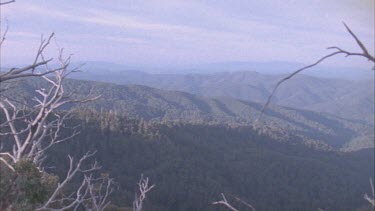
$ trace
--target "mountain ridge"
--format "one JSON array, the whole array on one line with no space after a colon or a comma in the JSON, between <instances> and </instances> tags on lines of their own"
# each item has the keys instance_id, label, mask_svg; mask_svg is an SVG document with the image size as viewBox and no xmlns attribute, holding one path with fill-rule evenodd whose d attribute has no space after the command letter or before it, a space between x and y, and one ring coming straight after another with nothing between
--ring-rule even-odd
<instances>
[{"instance_id":1,"label":"mountain ridge","mask_svg":"<svg viewBox=\"0 0 375 211\"><path fill-rule=\"evenodd\" d=\"M78 89L80 93L75 97L81 97L86 95L91 92L92 88L95 95L100 95L102 96L97 100L77 107L116 112L127 115L132 118L142 119L156 121L188 122L193 123L218 124L239 125L253 125L258 117L263 104L255 102L249 102L228 97L214 98L209 98L179 91L168 91L140 85L119 85L100 82L85 81L70 79L65 81L64 85L67 93L73 90ZM372 126L364 122L356 120L350 120L334 116L329 114L271 105L266 111L261 125L265 126L278 130L286 130L312 140L319 141L328 144L336 149L340 149L345 146L352 146L348 149L358 150L364 146L372 146L371 137L373 137ZM14 90L29 96L35 94L33 90L47 85L35 80L26 80L19 84L21 90ZM348 144L355 139L354 145Z\"/></svg>"},{"instance_id":2,"label":"mountain ridge","mask_svg":"<svg viewBox=\"0 0 375 211\"><path fill-rule=\"evenodd\" d=\"M275 85L284 75L266 75L255 72L246 71L238 72L229 72L209 74L153 74L137 71L110 73L112 74L92 73L76 74L74 77L78 79L107 82L123 85L128 84L135 84L148 86L161 89L183 91L198 95L209 97L220 97L227 96L238 99L248 101L264 103L270 94ZM352 119L363 120L374 125L374 82L372 79L357 81L338 79L325 79L302 75L297 75L280 86L271 103L283 106L328 113L345 118Z\"/></svg>"}]
</instances>

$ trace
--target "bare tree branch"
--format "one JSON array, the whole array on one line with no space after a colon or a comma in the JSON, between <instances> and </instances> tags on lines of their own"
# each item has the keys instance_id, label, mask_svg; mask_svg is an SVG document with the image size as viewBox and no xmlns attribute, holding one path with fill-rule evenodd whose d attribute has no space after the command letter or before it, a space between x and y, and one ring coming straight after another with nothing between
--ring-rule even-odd
<instances>
[{"instance_id":1,"label":"bare tree branch","mask_svg":"<svg viewBox=\"0 0 375 211\"><path fill-rule=\"evenodd\" d=\"M4 159L5 158L0 157L0 161L1 161L10 169L14 172L15 172L15 170L12 165L8 163L9 162Z\"/></svg>"},{"instance_id":2,"label":"bare tree branch","mask_svg":"<svg viewBox=\"0 0 375 211\"><path fill-rule=\"evenodd\" d=\"M222 200L211 203L214 205L222 205L233 211L239 211L239 210L229 203L224 194L225 193L221 193L222 199ZM256 209L250 204L244 201L238 197L234 197L235 199L244 205L249 208L253 211L256 211Z\"/></svg>"},{"instance_id":3,"label":"bare tree branch","mask_svg":"<svg viewBox=\"0 0 375 211\"><path fill-rule=\"evenodd\" d=\"M256 121L259 121L262 117L266 109L270 103L272 98L281 84L290 79L297 74L305 70L313 67L317 65L327 59L334 56L341 54L345 55L346 57L351 56L358 56L366 58L374 63L375 63L375 57L368 52L368 51L363 44L358 38L345 23L343 23L345 27L350 34L355 40L359 47L361 48L362 52L360 53L356 53L347 51L335 46L330 47L326 48L330 50L335 50L335 52L329 54L319 59L315 62L309 65L303 67L295 71L294 72L278 81L271 93L268 97L266 102L263 106L261 110L260 114Z\"/></svg>"},{"instance_id":4,"label":"bare tree branch","mask_svg":"<svg viewBox=\"0 0 375 211\"><path fill-rule=\"evenodd\" d=\"M256 211L256 209L250 204L244 201L238 197L235 197L235 199L243 204L247 207L251 209L252 211Z\"/></svg>"},{"instance_id":5,"label":"bare tree branch","mask_svg":"<svg viewBox=\"0 0 375 211\"><path fill-rule=\"evenodd\" d=\"M221 204L222 205L223 205L233 211L238 211L238 209L234 208L227 200L223 192L222 194L221 192L222 200L211 203L215 205Z\"/></svg>"},{"instance_id":6,"label":"bare tree branch","mask_svg":"<svg viewBox=\"0 0 375 211\"><path fill-rule=\"evenodd\" d=\"M33 64L27 66L22 68L12 68L8 71L2 74L0 74L0 82L4 82L10 80L18 78L28 77L35 76L41 76L49 74L66 68L65 66L49 71L46 71L42 73L40 71L39 73L35 72L35 68L41 67L51 61L52 59L40 61L39 60L42 56L43 52L50 43L50 40L53 38L54 34L53 32L48 38L49 39L43 39L43 34L41 37L41 42L33 63ZM3 36L3 39L5 39L5 36ZM27 72L30 71L32 72Z\"/></svg>"},{"instance_id":7,"label":"bare tree branch","mask_svg":"<svg viewBox=\"0 0 375 211\"><path fill-rule=\"evenodd\" d=\"M15 0L9 0L11 1L4 2L0 2L0 6L8 4L15 2Z\"/></svg>"},{"instance_id":8,"label":"bare tree branch","mask_svg":"<svg viewBox=\"0 0 375 211\"><path fill-rule=\"evenodd\" d=\"M106 175L102 175L101 177L97 179L93 179L91 174L90 176L85 176L85 179L88 187L89 197L87 200L90 202L86 204L85 205L86 210L90 210L101 211L105 209L111 202L107 200L109 196L113 192L113 188L114 180ZM98 185L98 181L100 182Z\"/></svg>"},{"instance_id":9,"label":"bare tree branch","mask_svg":"<svg viewBox=\"0 0 375 211\"><path fill-rule=\"evenodd\" d=\"M146 194L153 188L156 186L154 184L150 186L149 185L149 177L143 178L143 176L142 174L140 180L138 184L138 189L139 193L136 192L135 195L135 199L133 202L133 210L136 211L141 211L143 207L143 203L146 198Z\"/></svg>"},{"instance_id":10,"label":"bare tree branch","mask_svg":"<svg viewBox=\"0 0 375 211\"><path fill-rule=\"evenodd\" d=\"M88 152L74 165L74 159L70 156L68 156L69 160L69 169L65 177L62 182L58 184L56 188L47 201L39 208L36 210L66 210L71 208L83 202L85 197L88 193L86 191L82 192L84 186L88 185L86 177L82 182L81 186L78 189L75 194L71 194L71 197L64 198L57 200L67 183L69 183L75 176L78 172L84 173L91 172L100 169L96 162L91 167L83 169L82 168L83 163L89 158L93 156L97 152ZM56 202L63 200L69 200L72 202L67 205L63 205L65 206L57 209L53 206Z\"/></svg>"},{"instance_id":11,"label":"bare tree branch","mask_svg":"<svg viewBox=\"0 0 375 211\"><path fill-rule=\"evenodd\" d=\"M7 33L9 29L9 25L7 24L6 23L6 28L3 34L2 35L1 39L0 40L0 49L3 44L6 38ZM10 1L9 3L11 3Z\"/></svg>"},{"instance_id":12,"label":"bare tree branch","mask_svg":"<svg viewBox=\"0 0 375 211\"><path fill-rule=\"evenodd\" d=\"M370 196L367 194L364 195L364 199L368 201L372 206L373 207L375 207L375 194L374 185L372 180L370 177L370 184L371 192L372 192Z\"/></svg>"},{"instance_id":13,"label":"bare tree branch","mask_svg":"<svg viewBox=\"0 0 375 211\"><path fill-rule=\"evenodd\" d=\"M0 102L0 108L3 112L6 119L6 122L0 124L4 127L8 126L11 131L1 135L12 135L15 143L13 154L17 161L23 158L33 159L35 164L40 163L37 158L42 158L45 151L52 146L72 138L80 132L74 130L72 134L65 138L59 138L59 134L62 126L68 114L65 116L61 117L53 111L66 104L75 103L82 103L92 101L98 99L100 96L93 96L91 91L86 97L79 99L73 98L74 91L71 93L66 94L63 85L63 81L65 78L71 71L66 68L69 66L70 59L64 60L61 54L58 59L61 63L61 67L54 69L47 67L45 73L49 73L53 74L53 77L48 77L42 74L41 78L48 82L51 86L47 89L37 89L36 92L40 96L34 96L33 100L37 103L30 113L35 115L26 114L33 117L27 119L25 114L22 119L18 114L25 111L20 109L14 104L7 97L3 96ZM25 68L13 71L6 80L15 79L20 75L26 75L25 71L31 71L32 75L33 68L42 64L46 65L46 62L35 62L36 65L32 65ZM29 123L23 128L18 128L15 123L20 121L23 122L27 121ZM41 55L46 45L42 43L38 55ZM50 115L55 115L57 119L49 122L46 120L52 116ZM19 135L22 133L27 133L26 137L23 140ZM52 39L51 35L48 40ZM44 42L49 43L49 41L45 41Z\"/></svg>"},{"instance_id":14,"label":"bare tree branch","mask_svg":"<svg viewBox=\"0 0 375 211\"><path fill-rule=\"evenodd\" d=\"M18 82L20 78L31 77L38 77L47 83L47 87L41 88L35 90L35 95L31 100L32 103L25 103L11 97L4 95L0 96L0 115L5 118L0 120L0 162L5 164L12 172L16 171L15 165L22 160L28 160L32 161L42 174L47 174L44 170L42 163L47 158L47 150L57 144L71 139L79 134L78 125L66 128L65 123L70 117L70 112L56 111L63 105L74 103L82 103L96 100L100 96L94 96L91 91L87 96L79 99L75 98L76 90L67 94L62 84L66 78L70 73L77 72L77 68L69 69L71 55L65 58L63 55L63 49L60 49L58 58L59 66L55 68L51 68L48 64L53 59L45 59L44 53L55 33L53 33L45 40L42 35L39 47L32 64L26 66L21 68L12 68L5 72L0 72L0 84ZM95 152L88 152L75 163L73 158L69 155L69 168L65 176L53 191L47 201L36 210L76 210L88 203L91 204L94 210L102 210L109 204L108 197L112 192L113 179L103 178L100 184L96 184L100 180L91 178L91 172L101 169L95 161L91 166L84 168L83 165L87 159L94 156ZM77 174L84 174L83 179L80 186L68 196L65 195L66 187ZM7 190L0 200L1 209L10 209L13 200L9 194L14 191L10 189L15 186L10 186L9 191ZM72 130L70 135L62 136L62 130L67 128ZM5 39L8 27L0 40L0 51ZM8 143L6 148L2 147L5 136ZM11 3L14 1L0 3L0 5ZM11 87L6 87L2 92L9 90ZM15 182L15 177L10 183ZM97 189L99 186L99 193Z\"/></svg>"},{"instance_id":15,"label":"bare tree branch","mask_svg":"<svg viewBox=\"0 0 375 211\"><path fill-rule=\"evenodd\" d=\"M365 57L369 60L375 62L375 57L370 54L369 53L365 46L364 45L360 40L351 30L347 25L343 22L344 25L347 30L352 36L355 40L360 48L362 49L362 53L361 54L357 54L357 55ZM351 53L347 53L348 55Z\"/></svg>"}]
</instances>

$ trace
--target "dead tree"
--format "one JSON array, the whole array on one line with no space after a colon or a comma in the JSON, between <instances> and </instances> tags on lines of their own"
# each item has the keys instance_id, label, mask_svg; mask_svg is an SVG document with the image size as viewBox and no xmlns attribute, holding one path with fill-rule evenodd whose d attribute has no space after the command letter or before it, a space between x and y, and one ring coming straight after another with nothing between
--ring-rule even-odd
<instances>
[{"instance_id":1,"label":"dead tree","mask_svg":"<svg viewBox=\"0 0 375 211\"><path fill-rule=\"evenodd\" d=\"M0 134L2 136L12 137L14 143L11 152L1 152L0 155L7 156L10 163L6 159L1 159L7 166L11 167L11 163L15 163L22 159L27 159L32 160L40 168L46 151L54 145L71 139L79 133L76 127L72 128L73 132L70 136L62 138L61 133L62 128L65 121L70 118L70 111L63 114L57 110L65 104L80 103L96 100L98 96L94 97L90 94L84 98L80 99L73 99L74 92L66 94L63 86L63 82L67 75L75 71L68 70L70 59L62 60L62 51L60 57L61 68L50 69L45 61L37 63L38 65L32 65L19 71L19 69L13 69L4 74L0 75L0 79L2 83L29 75L38 76L50 84L50 88L43 88L35 90L36 94L32 99L36 104L20 106L12 99L4 94L0 97L0 107L6 120L0 125L6 132ZM33 68L41 67L41 64L45 64L44 67L47 70L41 73ZM40 47L43 49L50 42L48 42ZM40 50L37 56L42 55L42 50ZM32 71L30 74L24 73L26 71ZM47 71L50 75L44 75ZM52 116L55 120L50 120ZM51 35L48 40L52 39Z\"/></svg>"},{"instance_id":2,"label":"dead tree","mask_svg":"<svg viewBox=\"0 0 375 211\"><path fill-rule=\"evenodd\" d=\"M233 211L238 211L238 209L234 208L227 200L224 194L222 193L221 192L222 200L214 202L212 203L215 205L222 205Z\"/></svg>"},{"instance_id":3,"label":"dead tree","mask_svg":"<svg viewBox=\"0 0 375 211\"><path fill-rule=\"evenodd\" d=\"M80 159L76 165L74 165L74 159L69 155L69 169L67 173L65 178L59 183L49 198L40 208L36 209L41 211L44 210L68 210L73 208L77 208L83 204L87 200L93 200L96 196L91 197L89 193L91 185L91 176L89 177L85 176L77 190L73 191L72 193L67 196L60 196L64 188L78 173L86 173L94 171L100 169L96 162L90 167L86 168L82 168L84 161L88 158L93 156L96 152L88 152ZM59 205L63 205L57 209L55 207Z\"/></svg>"},{"instance_id":4,"label":"dead tree","mask_svg":"<svg viewBox=\"0 0 375 211\"><path fill-rule=\"evenodd\" d=\"M231 204L229 203L224 194L225 193L221 193L222 199L223 200L213 202L212 204L215 205L220 205L224 206L233 211L238 211L240 210L236 208ZM252 210L252 211L256 211L254 207L250 204L237 197L235 197L236 200L244 205L248 208Z\"/></svg>"},{"instance_id":5,"label":"dead tree","mask_svg":"<svg viewBox=\"0 0 375 211\"><path fill-rule=\"evenodd\" d=\"M155 185L154 184L150 186L149 185L149 177L143 178L143 176L142 174L139 182L138 185L138 191L135 192L135 199L133 202L133 210L136 211L141 211L143 207L144 200L146 199L146 195L151 189L155 187Z\"/></svg>"},{"instance_id":6,"label":"dead tree","mask_svg":"<svg viewBox=\"0 0 375 211\"><path fill-rule=\"evenodd\" d=\"M85 180L87 184L89 196L90 200L91 199L88 204L84 204L86 210L91 210L100 211L105 209L110 203L108 200L109 195L114 191L113 184L114 184L114 180L113 179L108 177L108 175L103 175L99 178L98 179L94 179L92 175L88 175L90 176L85 176Z\"/></svg>"},{"instance_id":7,"label":"dead tree","mask_svg":"<svg viewBox=\"0 0 375 211\"><path fill-rule=\"evenodd\" d=\"M364 195L364 199L370 203L372 207L375 207L375 194L374 185L372 179L370 179L370 185L371 191L371 195L366 194Z\"/></svg>"},{"instance_id":8,"label":"dead tree","mask_svg":"<svg viewBox=\"0 0 375 211\"><path fill-rule=\"evenodd\" d=\"M3 118L0 121L0 160L10 171L15 173L14 181L18 176L15 169L16 164L22 160L27 160L32 161L42 174L49 174L44 170L43 161L51 155L47 154L48 149L60 143L70 140L74 137L79 134L78 126L71 127L72 133L64 138L61 132L65 127L66 120L70 119L70 112L63 112L59 109L64 105L78 103L82 103L96 100L100 96L93 96L91 92L85 97L78 99L74 97L77 91L77 89L67 94L64 88L63 83L68 75L77 71L77 68L71 69L69 68L71 56L64 58L62 49L60 50L58 58L58 67L52 68L49 64L53 59L45 59L44 53L54 35L53 32L48 38L44 39L42 35L39 48L31 65L19 68L13 68L4 72L0 72L0 82L2 87L0 99L0 111ZM69 169L64 178L61 178L58 184L44 204L41 204L37 210L61 210L76 209L81 206L90 202L94 210L103 210L108 204L107 200L109 195L112 191L111 187L113 183L112 179L101 180L107 184L105 193L94 191L95 181L99 181L90 176L92 172L101 169L96 162L89 167L85 167L88 159L93 157L96 152L88 152L75 163L73 158L69 155ZM36 77L40 80L44 81L49 86L41 88L35 90L35 96L30 100L34 103L21 102L3 93L11 89L8 85L18 81L23 78L29 78ZM12 181L0 200L0 209L11 209L12 200L9 194L13 190ZM80 186L69 195L63 194L64 189L79 173L84 175ZM2 35L0 42L0 51L6 38L7 29ZM1 3L0 6L13 2L13 1Z\"/></svg>"}]
</instances>

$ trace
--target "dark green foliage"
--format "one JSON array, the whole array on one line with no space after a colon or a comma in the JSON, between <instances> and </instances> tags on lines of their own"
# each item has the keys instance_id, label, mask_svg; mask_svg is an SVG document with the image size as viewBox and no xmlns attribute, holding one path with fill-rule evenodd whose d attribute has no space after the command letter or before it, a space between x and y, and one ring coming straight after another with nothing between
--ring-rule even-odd
<instances>
[{"instance_id":1,"label":"dark green foliage","mask_svg":"<svg viewBox=\"0 0 375 211\"><path fill-rule=\"evenodd\" d=\"M368 178L374 176L374 157L372 149L346 153L331 150L343 147L349 151L359 146L372 147L365 145L361 136L371 138L372 126L360 121L347 120L328 115L288 108L276 107L268 109L266 116L267 127L256 129L251 126L262 105L258 103L252 103L225 98L217 99L209 99L180 92L169 92L141 86L120 86L101 83L66 80L65 87L67 92L78 87L80 92L77 97L85 95L94 86L97 94L103 95L99 100L83 106L97 111L81 110L75 113L73 119L69 119L65 126L81 124L82 132L73 141L54 147L49 153L47 166L57 166L49 172L58 175L65 175L67 166L66 157L68 153L77 158L89 150L99 150L95 157L103 167L103 171L116 179L120 188L112 197L113 209L121 209L131 207L135 186L141 174L148 176L157 186L148 196L145 206L146 210L219 210L210 203L219 199L221 191L225 193L230 200L237 196L252 204L259 210L316 210L320 208L327 210L352 210L367 206L362 194L368 191ZM29 80L20 84L20 90L10 90L7 94L24 93L28 100L34 95L34 88L46 85L34 80ZM38 200L42 200L43 191L36 189L38 194L26 193L31 200L22 209L31 209ZM62 138L71 134L71 130L63 130ZM32 180L31 188L39 180ZM68 105L63 109L71 109Z\"/></svg>"},{"instance_id":2,"label":"dark green foliage","mask_svg":"<svg viewBox=\"0 0 375 211\"><path fill-rule=\"evenodd\" d=\"M213 125L170 123L154 123L143 120L134 120L119 116L113 113L80 111L73 123L82 122L82 134L69 144L63 145L53 152L56 161L60 161L67 152L73 153L77 156L90 149L98 149L97 159L102 164L105 171L115 178L120 187L111 200L118 206L125 207L130 206L134 196L135 185L142 173L150 178L151 182L156 184L155 189L151 191L145 205L146 210L219 210L210 203L218 199L222 191L232 200L235 195L254 205L258 210L316 210L320 208L327 210L352 210L367 205L362 195L369 190L368 179L374 176L374 157L372 149L349 153L316 150L305 146L298 136L275 137L282 134L271 131L258 132L250 127L233 127L222 125Z\"/></svg>"},{"instance_id":3,"label":"dark green foliage","mask_svg":"<svg viewBox=\"0 0 375 211\"><path fill-rule=\"evenodd\" d=\"M33 210L47 199L53 189L57 184L58 177L46 174L39 171L31 161L26 160L22 160L17 162L15 166L15 172L12 171L2 163L0 163L1 176L0 181L0 190L1 208L7 204L12 204L12 207L16 210Z\"/></svg>"}]
</instances>

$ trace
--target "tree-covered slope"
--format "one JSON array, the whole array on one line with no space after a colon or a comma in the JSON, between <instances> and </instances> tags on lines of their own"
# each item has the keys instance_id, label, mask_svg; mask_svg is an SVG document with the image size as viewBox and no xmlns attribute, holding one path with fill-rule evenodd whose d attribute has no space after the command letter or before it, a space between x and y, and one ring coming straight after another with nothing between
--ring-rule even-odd
<instances>
[{"instance_id":1,"label":"tree-covered slope","mask_svg":"<svg viewBox=\"0 0 375 211\"><path fill-rule=\"evenodd\" d=\"M77 93L75 97L82 97L93 91L94 95L102 96L96 101L80 105L81 107L92 108L99 111L113 111L119 114L125 114L130 117L156 121L168 121L198 123L214 123L236 125L253 125L259 116L262 105L261 103L243 101L230 98L208 98L177 91L168 91L137 85L118 85L106 83L74 80L66 80L65 87L67 93L75 89ZM356 138L357 141L352 144L349 149L357 150L363 147L373 146L373 139L371 138L373 134L373 126L357 120L348 120L333 116L328 114L277 106L270 106L266 111L263 119L257 124L263 127L265 125L274 129L283 130L302 136L309 140L326 144L336 149L339 149ZM19 96L26 95L26 99L31 99L31 96L35 94L35 88L44 86L46 85L36 80L21 81L17 86L20 88L4 94L12 95L16 92ZM362 144L362 142L368 143L370 144Z\"/></svg>"},{"instance_id":2,"label":"tree-covered slope","mask_svg":"<svg viewBox=\"0 0 375 211\"><path fill-rule=\"evenodd\" d=\"M75 75L76 78L122 84L133 84L144 85L162 89L183 91L203 96L214 97L226 96L236 98L241 100L264 103L275 85L282 75L267 75L256 72L249 71L216 73L210 74L151 74L138 71L110 71L110 68L97 70L94 65L84 73ZM370 123L374 124L374 82L372 78L360 81L353 81L341 79L335 79L319 78L303 75L299 75L282 85L273 99L273 103L294 108L305 109L321 112L327 112L341 117L353 119L364 120Z\"/></svg>"},{"instance_id":3,"label":"tree-covered slope","mask_svg":"<svg viewBox=\"0 0 375 211\"><path fill-rule=\"evenodd\" d=\"M116 179L119 188L111 200L118 207L129 207L134 196L134 189L140 175L148 176L156 186L148 196L145 210L221 210L211 203L219 198L221 193L225 193L232 202L237 205L233 196L237 196L250 203L258 210L316 210L320 208L326 210L354 210L361 207L366 207L367 203L363 198L363 194L370 191L368 179L374 176L374 155L372 149L348 153L316 150L301 144L300 137L292 136L285 137L270 131L261 132L250 127L232 127L219 125L169 123L154 123L142 120L135 120L110 113L83 110L76 113L70 123L74 124L81 123L82 132L73 141L55 148L51 154L50 166L62 165L67 152L76 156L88 150L98 150L96 158L103 166L103 170ZM285 143L285 139L291 140Z\"/></svg>"}]
</instances>

